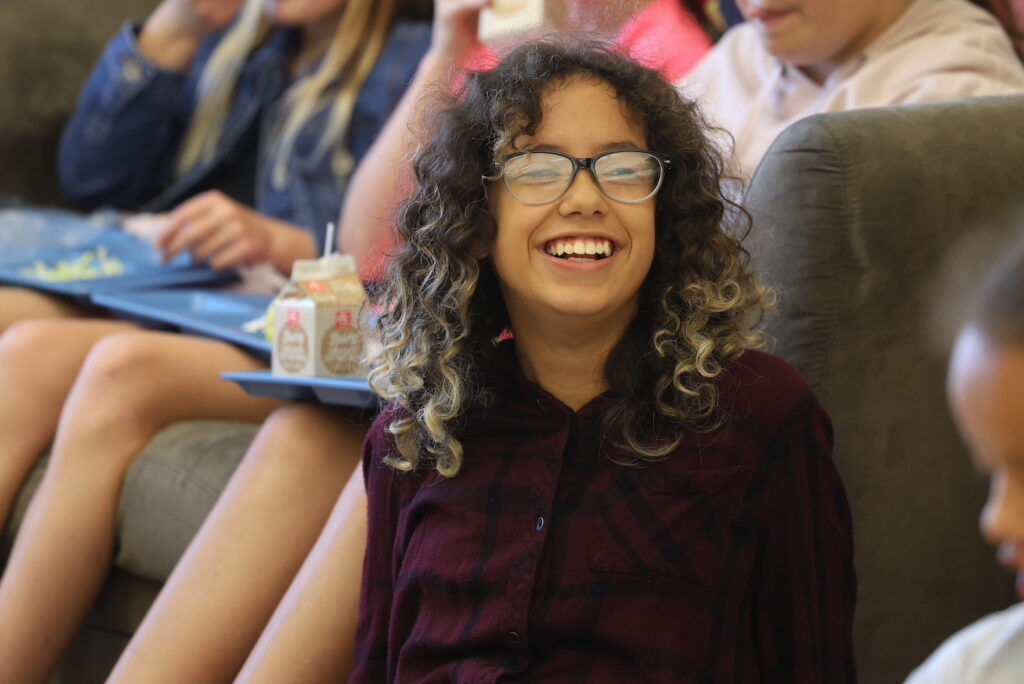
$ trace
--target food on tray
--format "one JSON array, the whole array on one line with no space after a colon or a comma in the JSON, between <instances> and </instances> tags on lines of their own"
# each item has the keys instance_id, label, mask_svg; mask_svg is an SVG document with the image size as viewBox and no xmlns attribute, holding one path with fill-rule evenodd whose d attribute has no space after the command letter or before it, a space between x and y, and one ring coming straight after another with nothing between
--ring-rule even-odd
<instances>
[{"instance_id":1,"label":"food on tray","mask_svg":"<svg viewBox=\"0 0 1024 684\"><path fill-rule=\"evenodd\" d=\"M240 329L244 332L251 334L256 334L261 333L267 341L272 343L274 339L274 329L273 300L268 306L266 311L259 316L250 320L246 321L240 325Z\"/></svg>"},{"instance_id":2,"label":"food on tray","mask_svg":"<svg viewBox=\"0 0 1024 684\"><path fill-rule=\"evenodd\" d=\"M263 331L265 338L268 342L273 343L274 339L275 329L274 302L272 301L268 307L266 312L264 315L264 324Z\"/></svg>"},{"instance_id":3,"label":"food on tray","mask_svg":"<svg viewBox=\"0 0 1024 684\"><path fill-rule=\"evenodd\" d=\"M30 267L26 267L21 270L22 275L47 281L64 282L112 277L123 275L125 271L124 263L119 259L109 255L106 247L100 246L93 250L89 250L72 259L59 261L55 264L48 265L41 261L37 261Z\"/></svg>"}]
</instances>

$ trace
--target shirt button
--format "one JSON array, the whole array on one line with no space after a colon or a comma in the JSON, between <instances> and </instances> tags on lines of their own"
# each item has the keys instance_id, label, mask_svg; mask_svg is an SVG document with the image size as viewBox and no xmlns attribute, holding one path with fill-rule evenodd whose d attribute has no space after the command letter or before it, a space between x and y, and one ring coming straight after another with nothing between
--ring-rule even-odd
<instances>
[{"instance_id":1,"label":"shirt button","mask_svg":"<svg viewBox=\"0 0 1024 684\"><path fill-rule=\"evenodd\" d=\"M141 64L134 59L127 59L122 62L121 68L122 76L128 83L138 83L141 79L143 75L143 69Z\"/></svg>"},{"instance_id":2,"label":"shirt button","mask_svg":"<svg viewBox=\"0 0 1024 684\"><path fill-rule=\"evenodd\" d=\"M508 643L513 646L518 644L520 640L519 634L515 631L510 631L507 635Z\"/></svg>"},{"instance_id":3,"label":"shirt button","mask_svg":"<svg viewBox=\"0 0 1024 684\"><path fill-rule=\"evenodd\" d=\"M540 531L544 528L545 521L543 517L538 517L535 527L536 531Z\"/></svg>"}]
</instances>

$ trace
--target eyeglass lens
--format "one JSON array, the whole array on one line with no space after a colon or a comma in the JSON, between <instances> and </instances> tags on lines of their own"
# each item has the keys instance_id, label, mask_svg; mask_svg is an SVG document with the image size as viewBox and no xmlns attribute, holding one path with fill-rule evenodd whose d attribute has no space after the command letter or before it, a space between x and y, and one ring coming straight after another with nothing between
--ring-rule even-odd
<instances>
[{"instance_id":1,"label":"eyeglass lens","mask_svg":"<svg viewBox=\"0 0 1024 684\"><path fill-rule=\"evenodd\" d=\"M504 181L511 194L521 201L530 204L542 204L557 200L568 188L573 179L576 164L573 159L554 153L536 152L515 156L506 161L503 170ZM621 202L634 203L643 201L651 197L659 188L663 173L661 164L653 154L637 151L622 151L609 153L596 157L593 162L593 175L600 189L609 197Z\"/></svg>"}]
</instances>

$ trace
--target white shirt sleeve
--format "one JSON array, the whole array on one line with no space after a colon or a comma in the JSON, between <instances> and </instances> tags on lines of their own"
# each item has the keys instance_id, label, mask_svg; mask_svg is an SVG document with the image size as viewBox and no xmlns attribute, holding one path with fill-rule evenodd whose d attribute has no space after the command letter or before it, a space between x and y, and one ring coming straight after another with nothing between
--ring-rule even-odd
<instances>
[{"instance_id":1,"label":"white shirt sleeve","mask_svg":"<svg viewBox=\"0 0 1024 684\"><path fill-rule=\"evenodd\" d=\"M904 684L1019 684L1024 681L1024 603L1006 610L987 616L955 634L945 642L919 667L910 676Z\"/></svg>"}]
</instances>

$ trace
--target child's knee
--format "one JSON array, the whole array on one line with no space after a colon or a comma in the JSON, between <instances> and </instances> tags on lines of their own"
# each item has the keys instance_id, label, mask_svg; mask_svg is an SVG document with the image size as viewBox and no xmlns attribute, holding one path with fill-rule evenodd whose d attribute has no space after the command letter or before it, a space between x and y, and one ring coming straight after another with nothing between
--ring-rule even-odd
<instances>
[{"instance_id":1,"label":"child's knee","mask_svg":"<svg viewBox=\"0 0 1024 684\"><path fill-rule=\"evenodd\" d=\"M298 435L306 434L312 430L316 430L328 417L324 410L317 406L309 404L295 403L297 404L288 404L274 411L267 419L264 424L265 428Z\"/></svg>"},{"instance_id":2,"label":"child's knee","mask_svg":"<svg viewBox=\"0 0 1024 684\"><path fill-rule=\"evenodd\" d=\"M51 354L55 352L64 335L61 322L48 320L31 320L14 323L0 336L0 358L5 363L17 363L19 367L27 363L42 362Z\"/></svg>"},{"instance_id":3,"label":"child's knee","mask_svg":"<svg viewBox=\"0 0 1024 684\"><path fill-rule=\"evenodd\" d=\"M123 407L128 408L145 409L147 398L160 396L160 375L174 372L173 367L174 359L169 359L156 339L145 332L127 332L111 335L97 342L89 352L76 385L76 392L84 392L108 402L112 400Z\"/></svg>"},{"instance_id":4,"label":"child's knee","mask_svg":"<svg viewBox=\"0 0 1024 684\"><path fill-rule=\"evenodd\" d=\"M331 443L340 448L354 445L359 453L370 422L359 410L342 407L327 407L310 404L290 404L279 409L268 419L267 424L272 424L278 429L313 440Z\"/></svg>"},{"instance_id":5,"label":"child's knee","mask_svg":"<svg viewBox=\"0 0 1024 684\"><path fill-rule=\"evenodd\" d=\"M360 423L347 420L343 414L308 404L290 404L276 410L264 423L252 455L257 458L261 468L276 467L294 469L298 458L308 467L336 469L342 472L349 470L357 463L361 455L361 446L366 430Z\"/></svg>"}]
</instances>

